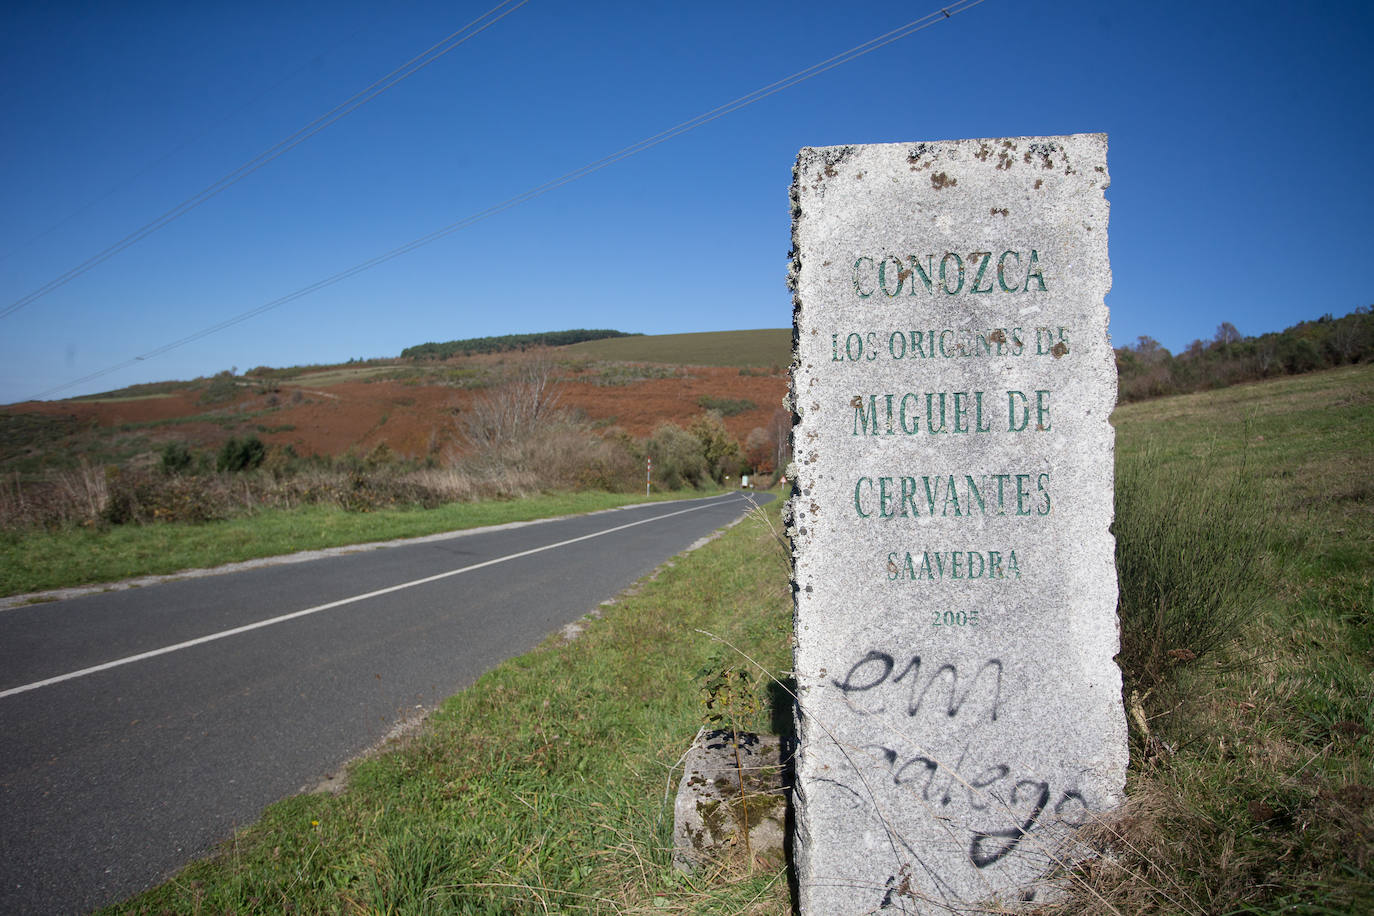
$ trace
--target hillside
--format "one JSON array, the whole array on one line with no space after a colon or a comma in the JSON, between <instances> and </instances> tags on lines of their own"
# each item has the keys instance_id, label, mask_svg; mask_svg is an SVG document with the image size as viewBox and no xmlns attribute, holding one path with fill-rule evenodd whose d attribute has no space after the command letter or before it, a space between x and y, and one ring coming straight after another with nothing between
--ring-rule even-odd
<instances>
[{"instance_id":1,"label":"hillside","mask_svg":"<svg viewBox=\"0 0 1374 916\"><path fill-rule=\"evenodd\" d=\"M591 359L681 365L747 368L760 367L773 369L777 373L785 370L791 360L791 329L748 330L613 338L589 341L562 348L567 352Z\"/></svg>"},{"instance_id":2,"label":"hillside","mask_svg":"<svg viewBox=\"0 0 1374 916\"><path fill-rule=\"evenodd\" d=\"M1125 806L1086 837L1105 854L1078 862L1064 878L1068 899L1038 911L1050 916L1103 913L1201 916L1374 913L1374 779L1369 692L1374 673L1373 542L1374 365L1366 364L1117 408L1117 559L1121 577L1124 696L1131 714L1131 763ZM117 912L276 912L289 899L303 911L451 912L792 913L786 866L726 867L684 877L670 865L671 792L685 746L711 710L702 703L726 670L763 670L733 700L751 730L787 730L793 718L785 679L793 612L775 501L754 519L667 566L598 611L575 641L553 636L539 650L501 666L446 702L423 729L348 767L346 792L297 796L273 806L208 859L120 907Z\"/></svg>"},{"instance_id":3,"label":"hillside","mask_svg":"<svg viewBox=\"0 0 1374 916\"><path fill-rule=\"evenodd\" d=\"M367 454L383 445L396 455L417 459L448 457L461 449L460 420L486 392L497 389L526 353L459 355L443 361L398 359L284 369L260 367L243 375L154 384L63 401L22 403L0 409L0 473L33 474L52 467L71 467L84 458L95 464L151 462L166 443L179 440L195 448L213 449L234 436L258 435L266 444L292 448L299 455ZM640 439L664 421L685 425L710 407L722 412L727 430L742 443L754 427L766 427L782 404L790 355L789 329L610 338L543 350L553 360L561 405L578 412L599 429L617 428Z\"/></svg>"}]
</instances>

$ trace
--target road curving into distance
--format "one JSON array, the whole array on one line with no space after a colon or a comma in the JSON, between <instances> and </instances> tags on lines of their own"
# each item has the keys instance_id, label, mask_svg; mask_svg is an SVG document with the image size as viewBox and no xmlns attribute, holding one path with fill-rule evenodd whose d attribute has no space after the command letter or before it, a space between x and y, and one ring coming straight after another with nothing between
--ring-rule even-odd
<instances>
[{"instance_id":1,"label":"road curving into distance","mask_svg":"<svg viewBox=\"0 0 1374 916\"><path fill-rule=\"evenodd\" d=\"M165 878L259 816L265 805L320 783L397 726L469 684L490 667L531 648L701 538L773 496L735 493L697 500L647 504L576 517L463 532L404 545L0 610L0 913L81 912L121 900Z\"/></svg>"}]
</instances>

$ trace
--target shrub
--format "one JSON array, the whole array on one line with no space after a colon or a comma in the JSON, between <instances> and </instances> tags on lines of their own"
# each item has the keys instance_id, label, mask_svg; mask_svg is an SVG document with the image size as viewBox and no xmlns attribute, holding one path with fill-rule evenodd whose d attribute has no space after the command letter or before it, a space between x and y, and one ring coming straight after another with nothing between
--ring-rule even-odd
<instances>
[{"instance_id":1,"label":"shrub","mask_svg":"<svg viewBox=\"0 0 1374 916\"><path fill-rule=\"evenodd\" d=\"M236 399L239 394L239 386L231 371L225 371L214 375L198 400L201 405L208 405L228 402Z\"/></svg>"},{"instance_id":2,"label":"shrub","mask_svg":"<svg viewBox=\"0 0 1374 916\"><path fill-rule=\"evenodd\" d=\"M1162 462L1148 454L1118 461L1113 530L1116 540L1120 622L1122 639L1119 661L1129 686L1148 691L1166 682L1173 667L1215 651L1232 638L1256 607L1260 566L1267 544L1269 523L1252 494L1255 484L1242 475L1220 482L1204 474L1164 474Z\"/></svg>"},{"instance_id":3,"label":"shrub","mask_svg":"<svg viewBox=\"0 0 1374 916\"><path fill-rule=\"evenodd\" d=\"M731 416L757 409L758 405L750 399L740 399L724 398L707 395L703 395L698 398L698 405L708 411L714 411L723 416Z\"/></svg>"},{"instance_id":4,"label":"shrub","mask_svg":"<svg viewBox=\"0 0 1374 916\"><path fill-rule=\"evenodd\" d=\"M756 427L749 432L745 445L744 454L749 466L755 473L764 474L771 473L774 469L775 443L771 435L764 428Z\"/></svg>"},{"instance_id":5,"label":"shrub","mask_svg":"<svg viewBox=\"0 0 1374 916\"><path fill-rule=\"evenodd\" d=\"M166 443L161 451L161 470L167 474L177 474L187 471L192 465L194 456L184 442L178 441L171 441Z\"/></svg>"},{"instance_id":6,"label":"shrub","mask_svg":"<svg viewBox=\"0 0 1374 916\"><path fill-rule=\"evenodd\" d=\"M693 420L687 430L698 439L710 476L717 482L721 482L728 477L737 476L741 473L744 463L738 443L725 427L720 414L712 411L702 415Z\"/></svg>"},{"instance_id":7,"label":"shrub","mask_svg":"<svg viewBox=\"0 0 1374 916\"><path fill-rule=\"evenodd\" d=\"M225 442L217 456L217 469L221 471L239 472L256 468L262 464L266 456L266 447L256 435L251 435L242 439L232 438Z\"/></svg>"},{"instance_id":8,"label":"shrub","mask_svg":"<svg viewBox=\"0 0 1374 916\"><path fill-rule=\"evenodd\" d=\"M710 469L702 449L701 440L691 433L672 423L664 423L656 428L646 444L646 448L653 461L653 479L664 489L679 489L686 485L698 488L710 479Z\"/></svg>"}]
</instances>

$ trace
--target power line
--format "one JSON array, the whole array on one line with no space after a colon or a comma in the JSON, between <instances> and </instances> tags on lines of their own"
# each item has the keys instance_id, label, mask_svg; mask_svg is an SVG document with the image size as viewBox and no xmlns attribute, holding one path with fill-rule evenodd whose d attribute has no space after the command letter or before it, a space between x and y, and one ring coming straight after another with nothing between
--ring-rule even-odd
<instances>
[{"instance_id":1,"label":"power line","mask_svg":"<svg viewBox=\"0 0 1374 916\"><path fill-rule=\"evenodd\" d=\"M428 66L526 4L530 0L503 0L496 6L281 141L151 221L64 273L0 310L0 320L34 302L77 278L198 207L321 131L345 117L394 86Z\"/></svg>"},{"instance_id":2,"label":"power line","mask_svg":"<svg viewBox=\"0 0 1374 916\"><path fill-rule=\"evenodd\" d=\"M214 130L258 104L288 82L334 53L341 47L357 38L368 26L364 25L355 30L348 37L315 55L253 96L245 102L219 118L204 130L183 140L164 154L111 185L107 190L78 207L0 256L1 264L17 252L32 245L110 197L142 176L155 169L191 145L200 142Z\"/></svg>"},{"instance_id":3,"label":"power line","mask_svg":"<svg viewBox=\"0 0 1374 916\"><path fill-rule=\"evenodd\" d=\"M960 0L954 3L702 114L561 176L309 285L125 361L39 393L31 399L38 400L161 355L350 278L593 173L821 74L925 29L981 4L986 0Z\"/></svg>"}]
</instances>

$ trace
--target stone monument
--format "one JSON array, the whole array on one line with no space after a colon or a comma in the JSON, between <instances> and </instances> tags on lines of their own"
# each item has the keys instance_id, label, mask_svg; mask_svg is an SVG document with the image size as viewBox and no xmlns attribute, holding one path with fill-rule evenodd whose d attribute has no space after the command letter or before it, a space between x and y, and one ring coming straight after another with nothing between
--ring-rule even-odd
<instances>
[{"instance_id":1,"label":"stone monument","mask_svg":"<svg viewBox=\"0 0 1374 916\"><path fill-rule=\"evenodd\" d=\"M1120 691L1112 519L1115 375L1104 297L1109 288L1106 136L1075 135L802 149L792 185L795 353L792 368L794 479L788 522L793 545L799 732L794 853L804 916L874 913L963 913L1014 910L1055 896L1055 872L1086 855L1075 830L1119 803L1129 754Z\"/></svg>"}]
</instances>

